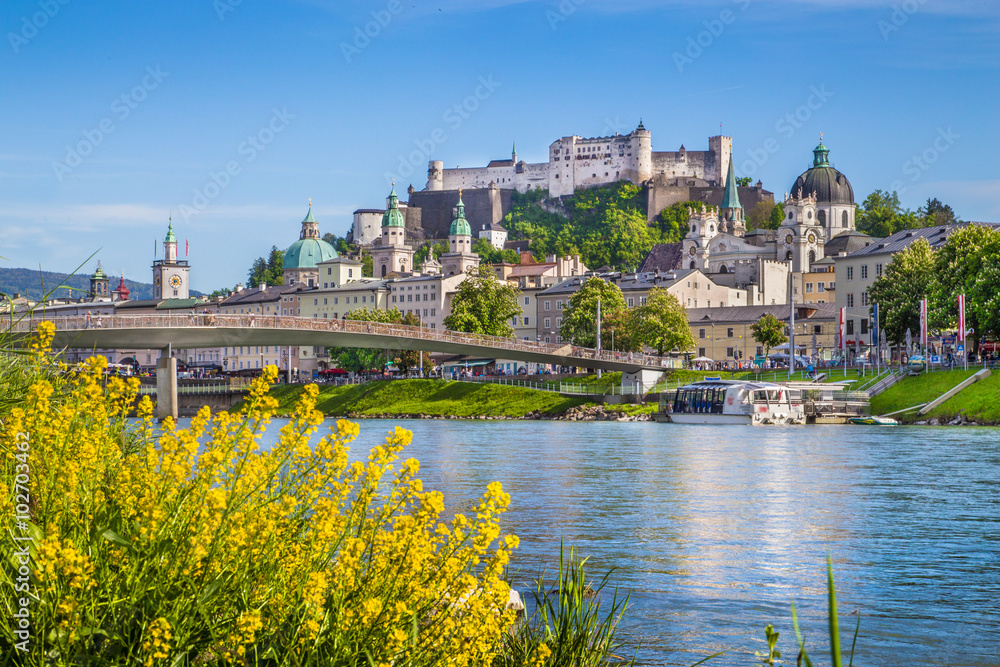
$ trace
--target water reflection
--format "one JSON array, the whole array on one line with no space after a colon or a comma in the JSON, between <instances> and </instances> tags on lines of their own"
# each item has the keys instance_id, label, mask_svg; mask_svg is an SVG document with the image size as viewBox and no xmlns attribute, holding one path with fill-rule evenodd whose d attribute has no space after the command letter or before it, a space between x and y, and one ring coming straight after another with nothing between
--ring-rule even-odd
<instances>
[{"instance_id":1,"label":"water reflection","mask_svg":"<svg viewBox=\"0 0 1000 667\"><path fill-rule=\"evenodd\" d=\"M643 643L638 655L645 664L689 665L715 650L732 649L714 665L755 665L753 651L764 648L763 627L772 622L781 633L780 647L794 662L790 602L795 601L811 654L826 663L825 556L833 555L846 646L855 619L842 617L856 609L863 614L856 665L1000 665L1000 431L993 429L952 429L853 427L718 427L623 423L421 421L364 422L351 456L361 457L397 423L414 431L414 441L406 455L420 459L425 487L444 491L448 512L468 511L490 481L500 480L514 500L504 528L521 536L516 576L524 584L558 556L560 538L589 557L593 573L616 567L613 580L632 593L632 608L623 624L630 638Z\"/></svg>"}]
</instances>

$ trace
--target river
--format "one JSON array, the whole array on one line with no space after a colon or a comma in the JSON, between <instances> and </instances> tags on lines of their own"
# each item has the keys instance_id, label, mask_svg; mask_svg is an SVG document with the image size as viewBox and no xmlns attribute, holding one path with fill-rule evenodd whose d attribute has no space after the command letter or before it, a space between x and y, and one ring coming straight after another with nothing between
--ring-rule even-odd
<instances>
[{"instance_id":1,"label":"river","mask_svg":"<svg viewBox=\"0 0 1000 667\"><path fill-rule=\"evenodd\" d=\"M633 596L621 629L644 665L690 665L712 652L730 650L709 665L753 665L753 651L765 650L764 626L774 624L787 664L794 664L796 652L790 605L794 601L810 654L816 664L829 664L826 617L826 555L833 557L844 651L849 650L858 611L862 618L855 664L886 666L940 665L978 667L1000 665L1000 429L966 428L819 426L785 427L713 427L641 423L415 420L364 420L351 456L360 456L396 424L412 430L415 436L405 455L420 459L425 488L443 491L449 513L468 509L490 481L500 480L513 499L503 527L522 539L512 565L516 585L527 589L541 566L557 564L560 539L586 557L595 578L614 567L611 580Z\"/></svg>"}]
</instances>

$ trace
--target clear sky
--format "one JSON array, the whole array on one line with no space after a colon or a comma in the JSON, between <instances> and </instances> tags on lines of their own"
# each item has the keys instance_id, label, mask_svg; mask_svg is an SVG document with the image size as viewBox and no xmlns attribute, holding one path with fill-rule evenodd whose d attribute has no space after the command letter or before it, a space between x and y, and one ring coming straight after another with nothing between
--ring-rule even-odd
<instances>
[{"instance_id":1,"label":"clear sky","mask_svg":"<svg viewBox=\"0 0 1000 667\"><path fill-rule=\"evenodd\" d=\"M346 234L354 209L382 207L393 174L401 187L425 187L427 159L442 159L446 166L483 166L491 158L508 157L514 140L521 160L544 161L551 141L566 135L596 136L631 131L642 117L656 150L703 150L719 129L733 138L737 174L759 178L779 199L810 162L821 131L835 166L851 179L858 202L875 188L899 190L904 205L915 209L932 195L952 205L962 219L999 221L1000 2L981 0L722 0L717 1L557 0L183 0L172 2L53 0L5 0L0 7L0 265L70 271L96 251L108 271L150 282L154 240L162 241L171 210L178 238L189 240L192 287L206 292L244 280L252 258L295 241L310 198L322 231Z\"/></svg>"}]
</instances>

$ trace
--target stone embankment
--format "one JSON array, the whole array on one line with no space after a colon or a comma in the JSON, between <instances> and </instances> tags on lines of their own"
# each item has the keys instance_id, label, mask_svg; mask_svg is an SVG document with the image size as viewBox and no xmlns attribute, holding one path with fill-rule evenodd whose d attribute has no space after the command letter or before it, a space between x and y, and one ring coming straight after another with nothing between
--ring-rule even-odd
<instances>
[{"instance_id":1,"label":"stone embankment","mask_svg":"<svg viewBox=\"0 0 1000 667\"><path fill-rule=\"evenodd\" d=\"M628 415L612 410L608 410L602 405L572 407L563 414L549 414L539 411L529 413L521 417L479 415L481 416L430 415L421 413L405 414L398 413L388 414L360 414L351 411L344 416L349 419L441 419L464 420L540 420L563 421L607 421L630 422L652 421L651 415L647 414Z\"/></svg>"},{"instance_id":2,"label":"stone embankment","mask_svg":"<svg viewBox=\"0 0 1000 667\"><path fill-rule=\"evenodd\" d=\"M934 417L929 420L924 420L913 422L916 425L945 426L979 426L979 422L967 420L964 415L960 414L949 420L947 417L943 418Z\"/></svg>"}]
</instances>

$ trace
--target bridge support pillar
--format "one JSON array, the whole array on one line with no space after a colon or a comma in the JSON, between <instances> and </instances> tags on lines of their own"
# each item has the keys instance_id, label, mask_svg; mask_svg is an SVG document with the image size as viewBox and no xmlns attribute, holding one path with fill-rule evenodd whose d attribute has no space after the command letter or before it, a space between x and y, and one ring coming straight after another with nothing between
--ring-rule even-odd
<instances>
[{"instance_id":1,"label":"bridge support pillar","mask_svg":"<svg viewBox=\"0 0 1000 667\"><path fill-rule=\"evenodd\" d=\"M652 369L642 369L635 372L622 372L622 385L624 391L633 391L644 394L652 390L655 385L664 375L664 371Z\"/></svg>"},{"instance_id":2,"label":"bridge support pillar","mask_svg":"<svg viewBox=\"0 0 1000 667\"><path fill-rule=\"evenodd\" d=\"M157 389L156 418L160 420L170 417L175 420L178 418L177 377L177 360L167 353L157 360L157 369L156 373Z\"/></svg>"}]
</instances>

